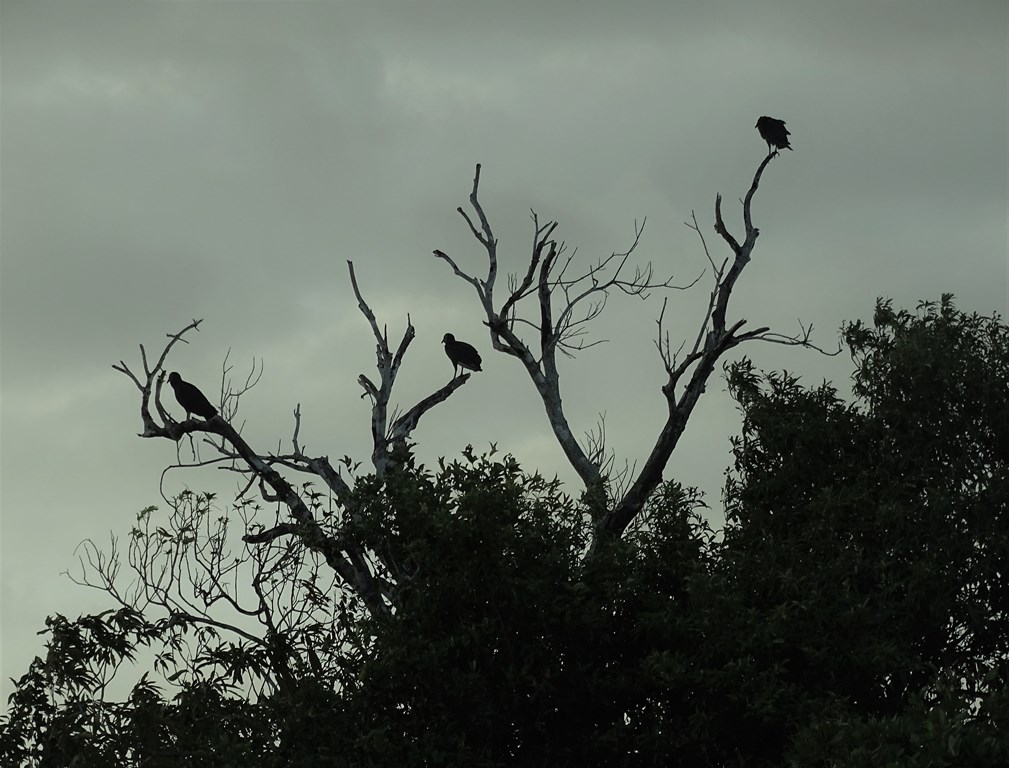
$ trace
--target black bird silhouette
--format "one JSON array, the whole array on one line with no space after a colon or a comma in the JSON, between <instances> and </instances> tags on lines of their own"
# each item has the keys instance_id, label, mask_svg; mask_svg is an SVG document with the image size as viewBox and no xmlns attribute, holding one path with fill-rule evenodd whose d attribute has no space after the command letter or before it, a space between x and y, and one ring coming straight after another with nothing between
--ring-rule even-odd
<instances>
[{"instance_id":1,"label":"black bird silhouette","mask_svg":"<svg viewBox=\"0 0 1009 768\"><path fill-rule=\"evenodd\" d=\"M474 371L482 371L481 365L482 361L479 353L474 347L467 343L456 340L453 334L447 332L442 339L446 354L452 362L454 367L453 378L457 377L459 368Z\"/></svg>"},{"instance_id":2,"label":"black bird silhouette","mask_svg":"<svg viewBox=\"0 0 1009 768\"><path fill-rule=\"evenodd\" d=\"M761 116L758 120L755 126L768 146L768 152L771 153L771 145L775 146L775 155L781 149L787 149L792 150L788 137L790 133L785 127L784 121L766 116Z\"/></svg>"},{"instance_id":3,"label":"black bird silhouette","mask_svg":"<svg viewBox=\"0 0 1009 768\"><path fill-rule=\"evenodd\" d=\"M185 410L188 420L190 412L208 420L218 414L216 409L196 386L183 380L177 372L171 372L168 379L174 390L177 401Z\"/></svg>"}]
</instances>

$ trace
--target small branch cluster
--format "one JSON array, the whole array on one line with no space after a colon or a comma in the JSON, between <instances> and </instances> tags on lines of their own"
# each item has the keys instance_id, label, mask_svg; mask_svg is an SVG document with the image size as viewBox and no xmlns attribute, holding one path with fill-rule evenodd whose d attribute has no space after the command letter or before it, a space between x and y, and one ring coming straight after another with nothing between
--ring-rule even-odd
<instances>
[{"instance_id":1,"label":"small branch cluster","mask_svg":"<svg viewBox=\"0 0 1009 768\"><path fill-rule=\"evenodd\" d=\"M185 491L172 501L168 516L159 520L153 507L140 512L124 554L131 580L121 584L122 557L115 537L107 553L88 540L79 547L80 576L70 575L73 582L109 593L121 607L144 616L153 608L165 615L159 625L171 635L170 650L156 658L155 667L186 670L191 677L206 677L209 667L224 666L233 643L220 640L221 633L228 634L263 658L269 673L259 676L259 686L281 687L292 680L294 666L310 667L314 648L337 647L348 639L339 615L342 609L332 575L326 576L321 560L304 546L284 544L263 547L245 545L237 552L229 545L229 517L212 515L212 495ZM260 527L255 521L259 506L239 503L234 508L246 529ZM247 619L258 623L263 633L257 635Z\"/></svg>"}]
</instances>

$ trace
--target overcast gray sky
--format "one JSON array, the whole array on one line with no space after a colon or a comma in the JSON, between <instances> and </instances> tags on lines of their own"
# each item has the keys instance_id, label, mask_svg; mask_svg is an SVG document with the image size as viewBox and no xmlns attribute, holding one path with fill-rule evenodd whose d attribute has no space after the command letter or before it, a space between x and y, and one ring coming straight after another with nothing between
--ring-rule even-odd
<instances>
[{"instance_id":1,"label":"overcast gray sky","mask_svg":"<svg viewBox=\"0 0 1009 768\"><path fill-rule=\"evenodd\" d=\"M891 296L899 307L952 291L962 309L1008 313L1009 4L1003 2L531 3L449 2L3 2L0 6L0 381L2 698L42 645L36 634L47 613L98 610L107 603L62 577L81 539L127 533L138 509L159 502L159 471L176 457L172 443L139 439L138 393L111 363L139 366L138 343L152 350L195 317L206 318L201 332L170 358L169 367L213 393L226 352L240 369L262 359L265 376L243 403L246 436L265 452L291 436L291 409L303 405L302 439L311 453L368 458L368 409L355 379L374 370L374 344L350 292L345 261L353 258L367 299L398 341L408 311L418 332L399 381L398 401L407 407L448 380L452 370L438 342L447 330L482 348L486 369L425 418L415 435L424 461L494 441L526 465L569 477L527 379L513 359L491 354L475 295L430 253L440 247L476 273L485 266L455 207L466 202L475 162L483 163L482 198L498 235L504 270L522 270L531 238L529 208L561 223L557 233L589 261L629 245L635 220L649 220L637 256L687 283L707 265L696 236L682 224L695 210L716 256L726 255L711 229L713 199L723 193L728 226L739 233L738 204L766 150L753 125L762 113L787 120L794 148L769 166L753 207L761 236L729 314L786 333L813 322L819 344L834 346L841 321L871 317L875 296ZM564 363L565 402L580 433L604 411L611 445L621 462L645 457L663 413L661 365L652 343L661 297L644 303L615 296L593 332L611 341ZM666 475L706 490L717 521L720 485L739 418L720 378L712 382ZM850 359L764 344L742 348L760 367L798 371L811 384L828 377L846 388ZM673 338L691 336L708 291L707 274L693 292L672 294ZM232 481L178 472L167 479L169 491Z\"/></svg>"}]
</instances>

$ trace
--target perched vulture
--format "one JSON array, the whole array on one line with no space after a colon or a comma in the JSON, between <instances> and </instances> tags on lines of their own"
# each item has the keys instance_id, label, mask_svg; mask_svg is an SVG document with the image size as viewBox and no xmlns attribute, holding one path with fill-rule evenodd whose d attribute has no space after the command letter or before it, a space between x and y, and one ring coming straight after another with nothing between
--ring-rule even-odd
<instances>
[{"instance_id":1,"label":"perched vulture","mask_svg":"<svg viewBox=\"0 0 1009 768\"><path fill-rule=\"evenodd\" d=\"M208 420L218 414L216 409L196 386L183 380L177 372L171 372L168 379L174 390L176 398L181 407L185 408L187 419L191 413Z\"/></svg>"},{"instance_id":2,"label":"perched vulture","mask_svg":"<svg viewBox=\"0 0 1009 768\"><path fill-rule=\"evenodd\" d=\"M445 352L454 365L453 378L457 376L459 368L472 371L481 371L481 357L477 350L468 343L457 341L451 333L446 333L442 340L445 347Z\"/></svg>"},{"instance_id":3,"label":"perched vulture","mask_svg":"<svg viewBox=\"0 0 1009 768\"><path fill-rule=\"evenodd\" d=\"M768 146L768 152L771 153L771 146L774 145L776 155L778 150L782 149L786 149L792 150L788 137L790 133L785 127L784 121L766 116L761 116L758 120L755 126Z\"/></svg>"}]
</instances>

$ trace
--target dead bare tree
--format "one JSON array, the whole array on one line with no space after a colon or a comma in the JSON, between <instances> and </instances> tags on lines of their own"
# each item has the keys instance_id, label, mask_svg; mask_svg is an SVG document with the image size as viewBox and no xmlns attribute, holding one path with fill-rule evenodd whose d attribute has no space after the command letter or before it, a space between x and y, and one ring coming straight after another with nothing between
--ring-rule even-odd
<instances>
[{"instance_id":1,"label":"dead bare tree","mask_svg":"<svg viewBox=\"0 0 1009 768\"><path fill-rule=\"evenodd\" d=\"M366 551L359 543L341 533L339 525L323 526L312 511L310 482L298 488L280 470L291 471L318 477L334 496L346 519L353 519L355 512L351 485L325 455L309 455L299 441L301 417L300 405L294 409L294 428L290 453L263 453L252 448L231 422L238 411L240 398L250 384L234 391L226 381L222 381L220 413L208 420L191 418L179 423L171 417L160 400L166 375L165 362L172 348L191 331L198 331L202 320L194 320L179 332L172 334L155 363L150 365L144 345L140 346L143 374L135 374L123 360L112 367L131 378L140 393L141 437L178 441L185 435L204 434L203 443L217 454L210 462L243 476L245 484L239 498L256 485L263 500L283 504L292 518L266 529L247 532L243 540L248 544L267 545L283 537L293 537L310 550L321 555L346 586L359 596L373 614L388 613L396 586L381 576L376 559L381 560L381 554ZM469 374L456 377L399 415L390 408L396 378L415 332L408 316L406 329L394 353L389 344L387 330L381 327L360 291L353 263L348 261L349 276L362 313L368 321L376 342L377 382L362 373L358 380L372 404L372 462L376 475L381 478L405 456L411 434L427 411L446 399L469 380Z\"/></svg>"},{"instance_id":2,"label":"dead bare tree","mask_svg":"<svg viewBox=\"0 0 1009 768\"><path fill-rule=\"evenodd\" d=\"M579 271L573 271L573 255L564 258L565 244L554 239L557 221L541 223L534 211L532 215L534 233L531 254L523 276L511 276L503 301L495 293L499 269L498 242L479 198L480 164L476 168L469 200L473 213L457 209L487 256L486 277L471 276L446 252L435 249L434 256L446 262L456 275L473 287L483 308L493 348L520 360L543 403L555 438L589 493L605 492L605 503L595 512L596 537L622 534L663 479L662 474L715 365L724 354L742 342L759 339L810 347L808 327L797 337L775 334L765 327L742 333L746 320L727 321L728 303L737 281L749 261L760 231L752 223L751 204L764 170L775 155L768 155L757 169L751 185L742 202L745 237L741 243L730 234L723 221L720 194L715 201L715 229L732 253L719 267L714 263L694 217L693 227L698 233L714 275L714 285L693 345L682 358L671 352L668 335L663 325L666 303L659 318L658 348L668 377L661 389L668 413L650 452L631 481L612 484L597 437L582 445L576 438L562 404L557 352L569 355L601 342L584 340L585 326L600 315L612 290L644 299L651 291L690 288L700 277L685 285L673 285L672 279L656 280L651 264L635 269L632 276L625 274L629 259L639 242L643 226L635 224L633 241L625 253L614 253ZM525 340L519 329L531 328L533 340ZM527 314L519 315L519 305L531 307Z\"/></svg>"},{"instance_id":3,"label":"dead bare tree","mask_svg":"<svg viewBox=\"0 0 1009 768\"><path fill-rule=\"evenodd\" d=\"M591 496L597 543L603 536L619 536L636 517L662 480L662 473L717 362L728 351L744 341L757 339L810 346L808 328L798 337L773 334L765 327L743 333L744 319L729 323L726 315L732 290L749 260L759 232L751 221L751 202L771 154L759 166L742 204L745 236L741 244L728 231L722 219L720 195L715 202L715 229L732 252L718 267L694 217L692 226L697 232L712 270L713 288L692 347L680 358L684 344L673 354L664 322L667 297L659 317L656 344L668 378L661 388L668 414L645 461L613 475L613 457L606 451L604 423L581 444L574 434L562 404L557 355L571 355L602 342L587 338L587 326L603 312L612 291L644 299L653 291L684 290L696 284L701 275L682 286L655 276L651 264L630 271L629 262L639 242L645 223L635 224L631 247L580 269L563 243L553 238L558 222L541 223L534 211L532 252L523 273L510 277L503 299L495 295L499 266L496 238L479 199L480 165L476 169L469 200L475 216L458 209L487 256L487 275L481 279L467 273L444 251L433 252L474 288L484 311L493 348L520 360L542 400L552 432ZM141 437L173 440L199 435L215 456L199 465L215 464L244 478L240 498L256 487L261 499L286 509L289 520L278 519L268 528L248 526L242 541L248 546L270 547L282 539L321 557L344 588L357 595L372 614L388 613L394 604L399 570L380 546L367 549L343 524L360 520L351 483L340 468L353 469L349 457L334 465L326 455L313 455L300 443L301 409L296 405L290 452L261 452L249 445L235 426L241 398L257 382L255 367L243 386L232 387L226 365L222 378L219 413L208 419L173 420L161 401L167 356L202 321L194 320L169 340L152 366L141 344L142 374L135 374L123 360L113 367L131 379L140 393ZM371 405L372 465L379 480L403 462L410 452L409 438L425 413L446 400L470 379L469 373L457 376L401 413L392 407L393 388L415 333L409 314L401 340L395 346L362 295L353 263L348 261L350 281L361 312L369 324L376 346L377 378L362 374L357 379ZM335 516L319 515L318 494L312 489L313 477L320 480L336 502ZM299 486L289 478L292 473L310 477ZM534 338L528 342L520 331L531 328Z\"/></svg>"}]
</instances>

